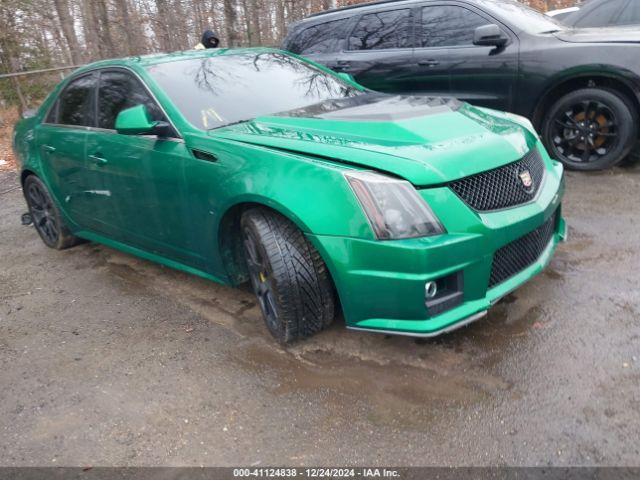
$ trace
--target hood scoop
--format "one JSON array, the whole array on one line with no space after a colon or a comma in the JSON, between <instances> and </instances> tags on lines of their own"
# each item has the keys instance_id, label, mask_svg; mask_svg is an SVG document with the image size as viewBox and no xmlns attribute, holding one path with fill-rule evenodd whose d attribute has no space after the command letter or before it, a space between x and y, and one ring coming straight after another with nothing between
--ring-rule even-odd
<instances>
[{"instance_id":1,"label":"hood scoop","mask_svg":"<svg viewBox=\"0 0 640 480\"><path fill-rule=\"evenodd\" d=\"M279 113L276 116L317 118L331 120L339 120L357 122L390 122L399 121L441 113L456 111L462 103L452 98L418 96L390 95L374 93L369 93L340 99L331 99L302 108Z\"/></svg>"}]
</instances>

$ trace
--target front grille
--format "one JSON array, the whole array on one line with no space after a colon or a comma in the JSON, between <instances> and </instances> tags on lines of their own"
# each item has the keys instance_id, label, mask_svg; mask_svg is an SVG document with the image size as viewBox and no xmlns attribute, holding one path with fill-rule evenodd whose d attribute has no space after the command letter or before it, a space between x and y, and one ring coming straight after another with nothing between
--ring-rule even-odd
<instances>
[{"instance_id":1,"label":"front grille","mask_svg":"<svg viewBox=\"0 0 640 480\"><path fill-rule=\"evenodd\" d=\"M555 229L557 217L557 211L547 222L533 231L497 250L494 255L490 277L489 289L501 283L520 272L535 262L540 256L548 245L552 238Z\"/></svg>"},{"instance_id":2,"label":"front grille","mask_svg":"<svg viewBox=\"0 0 640 480\"><path fill-rule=\"evenodd\" d=\"M545 167L538 148L534 148L520 160L504 166L452 182L449 186L460 198L472 208L478 211L487 211L507 208L526 203L534 199L542 183ZM529 172L532 182L531 187L526 188L520 175L527 171Z\"/></svg>"}]
</instances>

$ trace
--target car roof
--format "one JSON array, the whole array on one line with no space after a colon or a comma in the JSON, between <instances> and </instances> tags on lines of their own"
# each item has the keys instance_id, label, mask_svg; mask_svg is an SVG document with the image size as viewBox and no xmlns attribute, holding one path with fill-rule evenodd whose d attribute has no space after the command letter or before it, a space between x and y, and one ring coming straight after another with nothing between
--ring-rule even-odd
<instances>
[{"instance_id":1,"label":"car roof","mask_svg":"<svg viewBox=\"0 0 640 480\"><path fill-rule=\"evenodd\" d=\"M74 71L74 75L87 71L99 68L116 67L140 67L144 68L149 66L188 59L207 58L207 57L232 55L246 53L281 53L286 54L287 52L273 48L257 47L259 48L228 48L178 51L169 53L161 53L127 57L114 59L101 60L87 64Z\"/></svg>"}]
</instances>

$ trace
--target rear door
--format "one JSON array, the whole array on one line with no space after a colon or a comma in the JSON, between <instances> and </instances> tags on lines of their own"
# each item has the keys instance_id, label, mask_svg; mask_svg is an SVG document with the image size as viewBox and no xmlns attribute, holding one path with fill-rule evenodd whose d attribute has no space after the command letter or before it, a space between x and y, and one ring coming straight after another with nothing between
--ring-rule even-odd
<instances>
[{"instance_id":1,"label":"rear door","mask_svg":"<svg viewBox=\"0 0 640 480\"><path fill-rule=\"evenodd\" d=\"M62 91L43 122L37 129L37 138L46 182L59 207L69 220L85 228L91 222L90 193L85 181L85 150L88 131L94 124L96 75L91 73L72 79Z\"/></svg>"},{"instance_id":2,"label":"rear door","mask_svg":"<svg viewBox=\"0 0 640 480\"><path fill-rule=\"evenodd\" d=\"M336 54L336 60L326 64L338 72L345 72L353 75L358 82L371 89L384 92L402 93L414 91L416 87L414 80L413 55L413 32L412 9L404 7L365 13L358 17L344 42L344 49Z\"/></svg>"},{"instance_id":3,"label":"rear door","mask_svg":"<svg viewBox=\"0 0 640 480\"><path fill-rule=\"evenodd\" d=\"M418 45L415 51L416 62L419 66L423 62L421 79L426 91L432 92L437 91L429 79L430 74L435 74L437 79L445 74L445 65L449 79L449 95L476 105L505 110L511 110L517 82L519 43L517 38L511 31L487 14L469 5L444 2L434 2L422 5L417 14L419 25L417 29ZM473 37L475 28L489 24L497 24L509 39L508 44L503 47L479 46L473 45ZM434 61L441 62L435 66L430 66L429 62Z\"/></svg>"}]
</instances>

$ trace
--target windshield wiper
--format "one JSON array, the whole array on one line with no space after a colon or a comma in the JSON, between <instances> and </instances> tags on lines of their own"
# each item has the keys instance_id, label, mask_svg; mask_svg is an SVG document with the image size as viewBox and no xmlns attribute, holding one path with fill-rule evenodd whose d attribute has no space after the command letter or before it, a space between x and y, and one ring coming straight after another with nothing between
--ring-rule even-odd
<instances>
[{"instance_id":1,"label":"windshield wiper","mask_svg":"<svg viewBox=\"0 0 640 480\"><path fill-rule=\"evenodd\" d=\"M540 32L540 34L551 34L556 33L562 31L561 29L553 29L551 30Z\"/></svg>"},{"instance_id":2,"label":"windshield wiper","mask_svg":"<svg viewBox=\"0 0 640 480\"><path fill-rule=\"evenodd\" d=\"M248 122L253 120L255 118L251 118L249 119L245 119L232 122L221 125L207 129L207 131L209 131L221 128L238 124Z\"/></svg>"}]
</instances>

